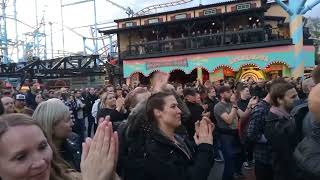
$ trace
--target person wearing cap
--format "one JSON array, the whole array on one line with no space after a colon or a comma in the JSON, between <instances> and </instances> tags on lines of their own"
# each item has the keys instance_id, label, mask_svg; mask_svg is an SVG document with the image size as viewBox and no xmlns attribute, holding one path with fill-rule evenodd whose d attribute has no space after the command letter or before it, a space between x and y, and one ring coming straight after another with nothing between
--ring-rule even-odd
<instances>
[{"instance_id":1,"label":"person wearing cap","mask_svg":"<svg viewBox=\"0 0 320 180\"><path fill-rule=\"evenodd\" d=\"M222 180L231 180L235 177L242 177L243 175L241 171L242 165L242 159L241 155L242 151L240 140L237 128L239 120L239 114L238 112L239 108L236 103L232 101L232 97L235 97L230 86L221 86L218 91L221 98L221 101L215 105L214 110L214 116L216 120L217 124L216 125L217 129L220 134L221 146L223 156L225 161L223 175Z\"/></svg>"},{"instance_id":2,"label":"person wearing cap","mask_svg":"<svg viewBox=\"0 0 320 180\"><path fill-rule=\"evenodd\" d=\"M191 88L185 88L183 91L185 102L189 110L191 115L189 119L185 122L185 126L187 130L189 138L191 140L191 142L195 132L195 128L194 124L198 121L202 119L202 114L204 111L203 107L199 104L197 103L196 99L196 95L197 93L195 89Z\"/></svg>"},{"instance_id":3,"label":"person wearing cap","mask_svg":"<svg viewBox=\"0 0 320 180\"><path fill-rule=\"evenodd\" d=\"M15 100L15 112L18 113L23 113L25 109L26 101L26 96L22 94L17 94Z\"/></svg>"}]
</instances>

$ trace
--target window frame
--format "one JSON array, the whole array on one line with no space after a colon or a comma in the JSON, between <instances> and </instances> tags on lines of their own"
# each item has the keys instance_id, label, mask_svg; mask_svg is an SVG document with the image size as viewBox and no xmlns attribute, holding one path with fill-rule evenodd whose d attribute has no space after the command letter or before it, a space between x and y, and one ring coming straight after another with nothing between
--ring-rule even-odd
<instances>
[{"instance_id":1,"label":"window frame","mask_svg":"<svg viewBox=\"0 0 320 180\"><path fill-rule=\"evenodd\" d=\"M127 27L133 27L134 26L134 22L130 21L132 22L126 22L125 25Z\"/></svg>"},{"instance_id":2,"label":"window frame","mask_svg":"<svg viewBox=\"0 0 320 180\"><path fill-rule=\"evenodd\" d=\"M246 10L251 8L251 3L243 3L241 4L237 4L236 7L237 11Z\"/></svg>"},{"instance_id":3,"label":"window frame","mask_svg":"<svg viewBox=\"0 0 320 180\"><path fill-rule=\"evenodd\" d=\"M209 8L211 9L207 9L203 10L203 14L204 16L208 16L217 14L217 9L215 8Z\"/></svg>"},{"instance_id":4,"label":"window frame","mask_svg":"<svg viewBox=\"0 0 320 180\"><path fill-rule=\"evenodd\" d=\"M186 19L187 18L187 14L185 13L181 14L178 14L174 16L175 18L175 20ZM178 17L178 18L177 19L177 17Z\"/></svg>"},{"instance_id":5,"label":"window frame","mask_svg":"<svg viewBox=\"0 0 320 180\"><path fill-rule=\"evenodd\" d=\"M154 24L159 23L159 18L150 18L152 19L148 19L148 23L150 24ZM154 22L153 23L153 21L154 21Z\"/></svg>"}]
</instances>

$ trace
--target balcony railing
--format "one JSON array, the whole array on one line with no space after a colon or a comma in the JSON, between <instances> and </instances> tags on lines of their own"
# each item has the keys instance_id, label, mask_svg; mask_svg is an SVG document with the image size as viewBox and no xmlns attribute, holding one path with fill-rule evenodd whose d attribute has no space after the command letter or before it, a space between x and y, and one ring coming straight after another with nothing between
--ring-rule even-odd
<instances>
[{"instance_id":1,"label":"balcony railing","mask_svg":"<svg viewBox=\"0 0 320 180\"><path fill-rule=\"evenodd\" d=\"M122 53L123 57L143 57L147 55L165 54L175 52L190 50L210 48L234 46L248 44L281 40L286 39L280 35L278 29L272 29L256 28L254 29L249 29L237 31L231 31L223 33L207 34L180 38L146 42L133 44L128 46L126 51Z\"/></svg>"}]
</instances>

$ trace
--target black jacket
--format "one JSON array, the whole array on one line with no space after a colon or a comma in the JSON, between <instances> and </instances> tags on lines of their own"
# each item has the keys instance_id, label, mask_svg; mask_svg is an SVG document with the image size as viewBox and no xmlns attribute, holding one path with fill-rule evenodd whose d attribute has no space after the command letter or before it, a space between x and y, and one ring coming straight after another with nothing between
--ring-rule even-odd
<instances>
[{"instance_id":1,"label":"black jacket","mask_svg":"<svg viewBox=\"0 0 320 180\"><path fill-rule=\"evenodd\" d=\"M91 113L93 105L98 98L96 95L91 95L89 92L88 94L85 98L85 102L86 106L85 107L85 111L87 115L91 115Z\"/></svg>"},{"instance_id":2,"label":"black jacket","mask_svg":"<svg viewBox=\"0 0 320 180\"><path fill-rule=\"evenodd\" d=\"M134 166L126 172L126 176L125 180L207 180L208 177L213 164L213 146L208 144L201 144L197 147L182 139L178 141L185 145L186 148L180 148L176 145L170 140L159 133L155 133L148 138L144 146L146 151L144 157L139 159L134 158L132 162L135 162Z\"/></svg>"},{"instance_id":3,"label":"black jacket","mask_svg":"<svg viewBox=\"0 0 320 180\"><path fill-rule=\"evenodd\" d=\"M298 143L298 137L296 131L294 118L290 116L291 117L280 117L276 114L269 112L269 113L266 119L265 134L266 137L270 143L272 148L273 167L274 173L274 180L296 180L300 179L300 174L299 174L297 166L293 157L293 153L295 148Z\"/></svg>"},{"instance_id":4,"label":"black jacket","mask_svg":"<svg viewBox=\"0 0 320 180\"><path fill-rule=\"evenodd\" d=\"M311 134L303 139L298 145L295 150L294 155L296 161L299 168L303 173L303 177L307 180L319 180L320 178L320 167L319 162L320 164L320 125L316 125Z\"/></svg>"},{"instance_id":5,"label":"black jacket","mask_svg":"<svg viewBox=\"0 0 320 180\"><path fill-rule=\"evenodd\" d=\"M212 122L216 124L216 122L214 116L214 106L220 101L215 97L212 99L211 99L207 97L204 101L204 104L208 104L208 109L210 113L210 118Z\"/></svg>"},{"instance_id":6,"label":"black jacket","mask_svg":"<svg viewBox=\"0 0 320 180\"><path fill-rule=\"evenodd\" d=\"M115 109L103 108L104 109L99 109L97 113L97 119L99 120L101 118L105 118L106 116L110 116L110 120L113 124L113 129L116 130L120 123L127 118L127 114L126 114L119 112L116 110Z\"/></svg>"},{"instance_id":7,"label":"black jacket","mask_svg":"<svg viewBox=\"0 0 320 180\"><path fill-rule=\"evenodd\" d=\"M193 140L193 138L195 131L195 124L196 122L201 120L202 118L202 114L204 110L199 104L195 103L191 103L186 101L186 104L191 114L191 115L187 122L183 122L185 127L186 127L188 134L190 140Z\"/></svg>"},{"instance_id":8,"label":"black jacket","mask_svg":"<svg viewBox=\"0 0 320 180\"><path fill-rule=\"evenodd\" d=\"M26 106L34 110L36 109L37 105L36 101L35 100L36 95L34 94L30 91L26 94Z\"/></svg>"},{"instance_id":9,"label":"black jacket","mask_svg":"<svg viewBox=\"0 0 320 180\"><path fill-rule=\"evenodd\" d=\"M78 171L80 171L80 167L81 157L82 152L81 141L78 135L74 133L72 133L67 139L64 143L62 148L60 151L60 153L63 159L71 165L71 167Z\"/></svg>"}]
</instances>

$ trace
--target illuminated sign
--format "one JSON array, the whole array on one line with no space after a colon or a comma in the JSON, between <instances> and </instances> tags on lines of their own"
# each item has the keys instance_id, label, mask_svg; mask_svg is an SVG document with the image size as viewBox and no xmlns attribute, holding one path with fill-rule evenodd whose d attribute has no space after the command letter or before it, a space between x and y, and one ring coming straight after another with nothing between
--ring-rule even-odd
<instances>
[{"instance_id":1,"label":"illuminated sign","mask_svg":"<svg viewBox=\"0 0 320 180\"><path fill-rule=\"evenodd\" d=\"M282 71L284 67L282 66L284 65L271 65L267 67L266 66L266 70L265 68L266 72L275 71Z\"/></svg>"},{"instance_id":2,"label":"illuminated sign","mask_svg":"<svg viewBox=\"0 0 320 180\"><path fill-rule=\"evenodd\" d=\"M266 62L268 61L268 57L267 57L263 55L245 55L243 56L236 56L231 58L230 60L230 64L232 64L243 61L248 61L255 60L266 61Z\"/></svg>"},{"instance_id":3,"label":"illuminated sign","mask_svg":"<svg viewBox=\"0 0 320 180\"><path fill-rule=\"evenodd\" d=\"M146 68L147 70L160 68L161 67L171 67L175 66L180 67L188 67L188 61L185 59L181 60L172 61L168 62L170 61L162 62L150 62L146 63Z\"/></svg>"}]
</instances>

